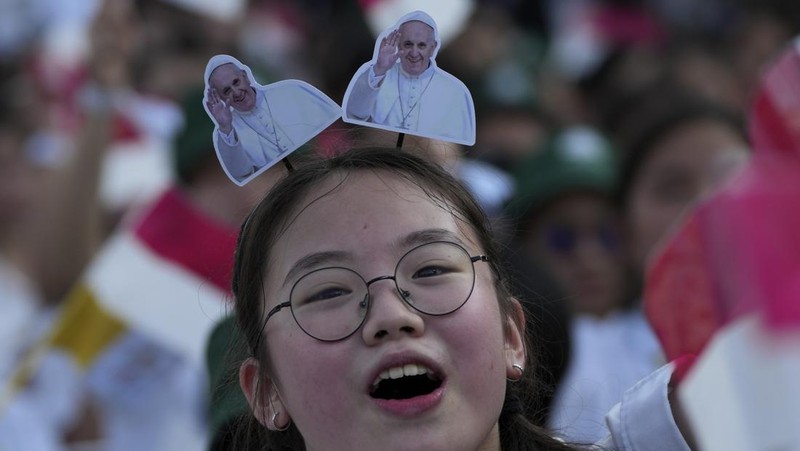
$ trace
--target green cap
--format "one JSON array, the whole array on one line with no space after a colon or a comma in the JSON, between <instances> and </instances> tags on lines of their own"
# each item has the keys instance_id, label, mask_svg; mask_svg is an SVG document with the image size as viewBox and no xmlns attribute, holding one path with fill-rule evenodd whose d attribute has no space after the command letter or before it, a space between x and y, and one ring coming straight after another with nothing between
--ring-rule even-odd
<instances>
[{"instance_id":1,"label":"green cap","mask_svg":"<svg viewBox=\"0 0 800 451\"><path fill-rule=\"evenodd\" d=\"M200 167L207 159L216 157L212 136L215 125L203 107L204 89L201 85L187 90L181 100L181 107L184 118L184 127L175 138L173 159L175 174L181 182L187 183L196 169Z\"/></svg>"},{"instance_id":2,"label":"green cap","mask_svg":"<svg viewBox=\"0 0 800 451\"><path fill-rule=\"evenodd\" d=\"M514 174L516 185L516 193L507 206L507 213L512 217L525 220L535 213L548 202L564 194L580 191L596 192L603 195L611 195L615 186L617 169L616 153L608 139L593 128L578 126L565 129L552 137L543 149L520 163L518 170Z\"/></svg>"}]
</instances>

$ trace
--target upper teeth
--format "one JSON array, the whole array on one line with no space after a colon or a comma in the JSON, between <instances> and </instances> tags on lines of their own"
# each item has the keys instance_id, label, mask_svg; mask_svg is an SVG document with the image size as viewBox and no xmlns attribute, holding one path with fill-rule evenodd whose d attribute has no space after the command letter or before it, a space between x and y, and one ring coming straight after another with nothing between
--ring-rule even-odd
<instances>
[{"instance_id":1,"label":"upper teeth","mask_svg":"<svg viewBox=\"0 0 800 451\"><path fill-rule=\"evenodd\" d=\"M383 371L374 382L373 385L376 385L383 380L394 379L398 379L405 376L410 376L423 375L428 373L431 371L424 366L412 363L401 366L393 367Z\"/></svg>"}]
</instances>

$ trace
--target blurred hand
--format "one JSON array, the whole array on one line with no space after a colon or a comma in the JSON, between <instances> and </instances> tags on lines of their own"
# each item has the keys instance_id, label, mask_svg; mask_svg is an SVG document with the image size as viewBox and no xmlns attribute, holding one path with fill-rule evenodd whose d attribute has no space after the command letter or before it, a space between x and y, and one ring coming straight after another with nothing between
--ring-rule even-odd
<instances>
[{"instance_id":1,"label":"blurred hand","mask_svg":"<svg viewBox=\"0 0 800 451\"><path fill-rule=\"evenodd\" d=\"M130 83L130 77L131 65L138 42L138 37L135 20L136 19L131 0L103 0L90 27L90 52L88 65L93 81L101 87L111 89L127 87Z\"/></svg>"}]
</instances>

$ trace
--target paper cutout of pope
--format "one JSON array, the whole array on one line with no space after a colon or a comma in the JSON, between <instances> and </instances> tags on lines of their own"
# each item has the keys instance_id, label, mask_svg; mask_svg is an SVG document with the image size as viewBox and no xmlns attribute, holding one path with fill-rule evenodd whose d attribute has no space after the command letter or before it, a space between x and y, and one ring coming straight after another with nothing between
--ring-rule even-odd
<instances>
[{"instance_id":1,"label":"paper cutout of pope","mask_svg":"<svg viewBox=\"0 0 800 451\"><path fill-rule=\"evenodd\" d=\"M341 117L341 107L311 84L298 80L284 80L263 86L256 82L249 67L230 55L216 55L208 61L204 77L206 85L204 104L206 111L216 126L213 135L214 146L222 168L233 182L242 186L299 148Z\"/></svg>"},{"instance_id":2,"label":"paper cutout of pope","mask_svg":"<svg viewBox=\"0 0 800 451\"><path fill-rule=\"evenodd\" d=\"M343 98L344 121L351 123L473 146L475 140L475 119L474 104L468 88L460 80L436 66L435 57L441 45L435 21L425 12L415 11L404 16L392 27L381 34L376 41L373 59L361 66L352 79Z\"/></svg>"}]
</instances>

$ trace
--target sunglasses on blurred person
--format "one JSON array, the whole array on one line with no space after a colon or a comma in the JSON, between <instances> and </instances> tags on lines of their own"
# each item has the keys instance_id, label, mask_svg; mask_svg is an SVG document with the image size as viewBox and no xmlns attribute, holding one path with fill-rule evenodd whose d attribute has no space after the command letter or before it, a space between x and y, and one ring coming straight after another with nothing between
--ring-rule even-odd
<instances>
[{"instance_id":1,"label":"sunglasses on blurred person","mask_svg":"<svg viewBox=\"0 0 800 451\"><path fill-rule=\"evenodd\" d=\"M603 250L609 253L616 253L619 249L619 235L615 226L610 223L605 223L599 224L595 227L578 227L574 225L565 223L554 222L544 226L543 230L546 248L553 253L565 256L572 255L577 251L578 247L585 243L592 242L598 245Z\"/></svg>"}]
</instances>

